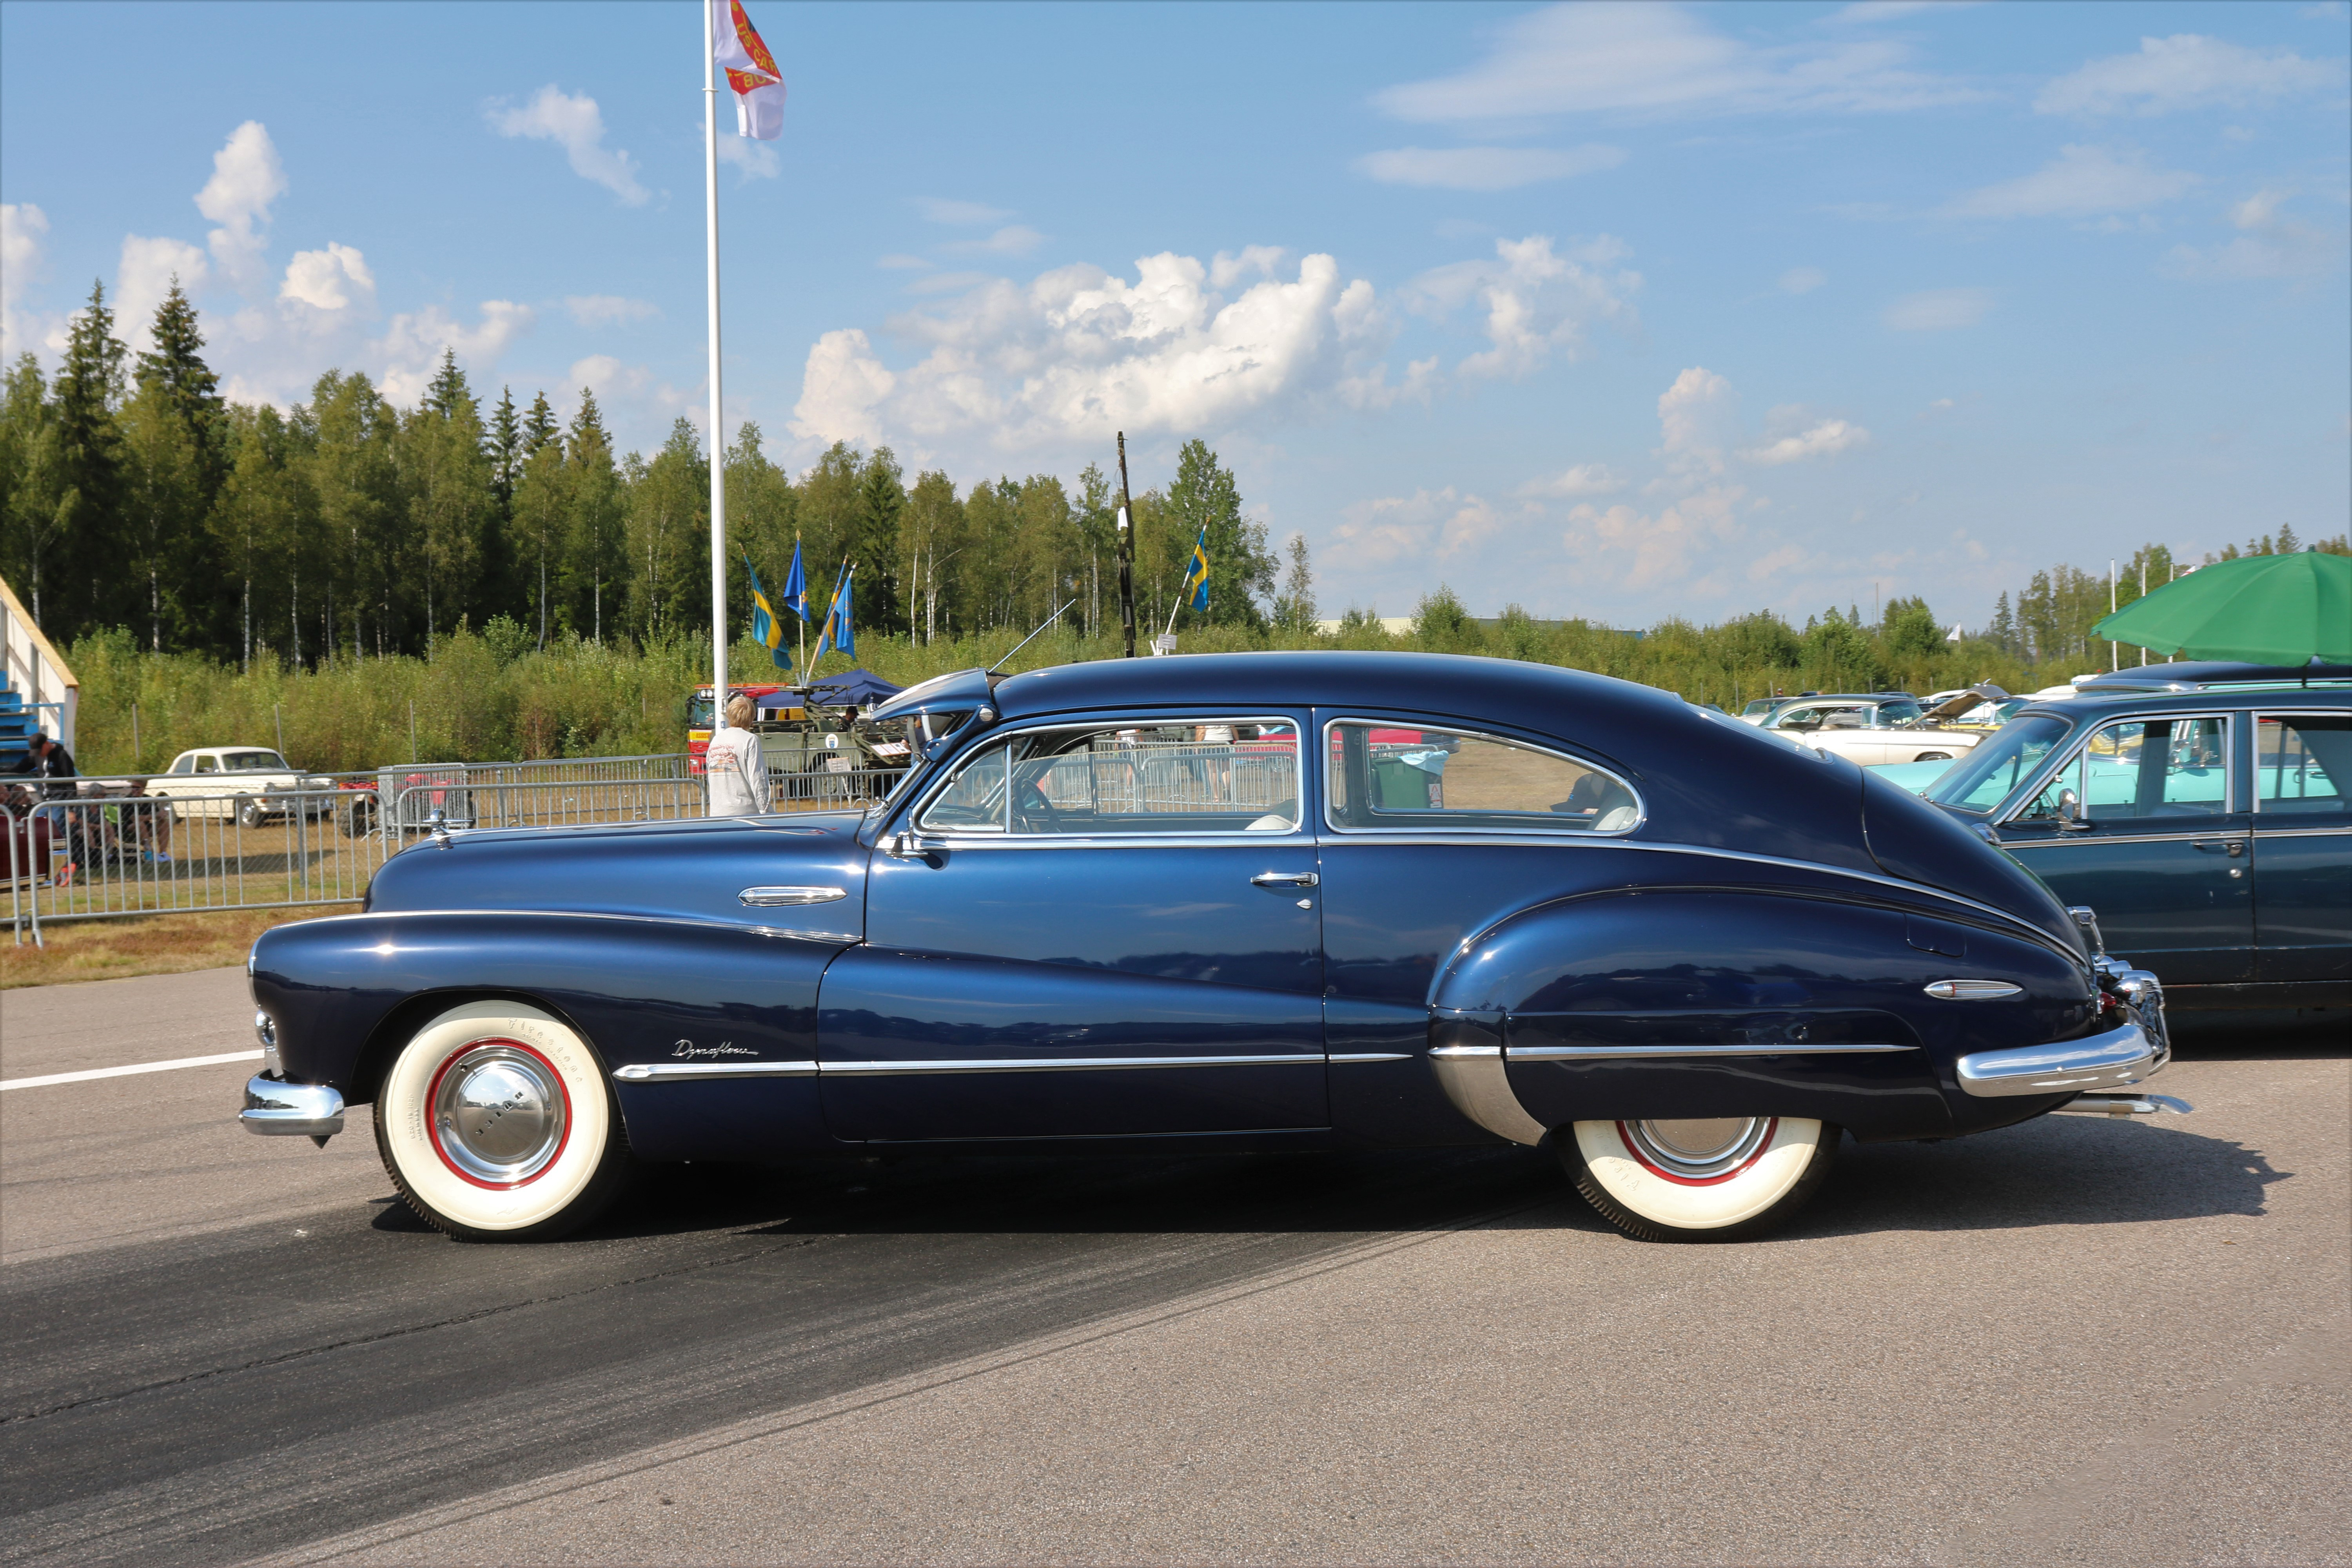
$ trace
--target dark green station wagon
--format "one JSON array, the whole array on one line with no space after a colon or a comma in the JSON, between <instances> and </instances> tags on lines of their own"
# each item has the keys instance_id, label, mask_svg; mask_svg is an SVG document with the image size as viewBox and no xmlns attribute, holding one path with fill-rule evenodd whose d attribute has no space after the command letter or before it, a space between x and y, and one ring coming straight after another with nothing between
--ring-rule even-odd
<instances>
[{"instance_id":1,"label":"dark green station wagon","mask_svg":"<svg viewBox=\"0 0 2352 1568\"><path fill-rule=\"evenodd\" d=\"M2094 908L2109 950L2159 976L2173 1008L2352 1005L2352 668L2178 663L2128 668L2079 681L2075 696L2032 703L1924 789L1924 795L2029 866L2068 904Z\"/></svg>"}]
</instances>

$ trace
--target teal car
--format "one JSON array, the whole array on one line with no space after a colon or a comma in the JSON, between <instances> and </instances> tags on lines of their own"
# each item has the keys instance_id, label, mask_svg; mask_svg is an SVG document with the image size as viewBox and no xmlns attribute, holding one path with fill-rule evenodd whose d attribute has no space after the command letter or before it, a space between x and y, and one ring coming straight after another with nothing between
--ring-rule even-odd
<instances>
[{"instance_id":1,"label":"teal car","mask_svg":"<svg viewBox=\"0 0 2352 1568\"><path fill-rule=\"evenodd\" d=\"M1894 779L1899 769L1873 769L1874 776L1911 787L2033 870L2068 905L2094 908L2109 951L2158 975L2174 1007L2352 1005L2352 669L2172 664L2126 670L2081 683L2074 697L2029 705L1992 737L1930 779Z\"/></svg>"}]
</instances>

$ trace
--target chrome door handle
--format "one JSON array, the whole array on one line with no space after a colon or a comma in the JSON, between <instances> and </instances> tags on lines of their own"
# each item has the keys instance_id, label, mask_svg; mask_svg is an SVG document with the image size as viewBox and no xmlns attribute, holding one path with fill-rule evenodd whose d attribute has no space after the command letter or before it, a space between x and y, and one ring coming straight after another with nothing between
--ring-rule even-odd
<instances>
[{"instance_id":1,"label":"chrome door handle","mask_svg":"<svg viewBox=\"0 0 2352 1568\"><path fill-rule=\"evenodd\" d=\"M1255 875L1251 879L1253 885L1263 887L1314 887L1319 885L1319 876L1313 872L1275 872L1269 871Z\"/></svg>"},{"instance_id":2,"label":"chrome door handle","mask_svg":"<svg viewBox=\"0 0 2352 1568\"><path fill-rule=\"evenodd\" d=\"M2225 852L2232 858L2242 857L2245 853L2246 846L2244 840L2208 840L2204 841L2192 841L2192 847L2202 852L2214 853Z\"/></svg>"},{"instance_id":3,"label":"chrome door handle","mask_svg":"<svg viewBox=\"0 0 2352 1568\"><path fill-rule=\"evenodd\" d=\"M786 907L809 905L840 900L846 896L846 889L835 887L815 886L767 886L743 889L739 894L739 902L749 907Z\"/></svg>"}]
</instances>

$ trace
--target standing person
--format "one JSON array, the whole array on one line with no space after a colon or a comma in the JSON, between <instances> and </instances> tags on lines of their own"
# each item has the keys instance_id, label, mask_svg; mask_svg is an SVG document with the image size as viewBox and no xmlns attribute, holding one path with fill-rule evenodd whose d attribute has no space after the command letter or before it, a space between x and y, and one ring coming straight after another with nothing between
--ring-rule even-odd
<instances>
[{"instance_id":1,"label":"standing person","mask_svg":"<svg viewBox=\"0 0 2352 1568\"><path fill-rule=\"evenodd\" d=\"M755 711L751 697L739 693L730 700L725 710L728 727L712 734L706 754L709 816L765 814L769 806L766 770L758 734L750 728Z\"/></svg>"}]
</instances>

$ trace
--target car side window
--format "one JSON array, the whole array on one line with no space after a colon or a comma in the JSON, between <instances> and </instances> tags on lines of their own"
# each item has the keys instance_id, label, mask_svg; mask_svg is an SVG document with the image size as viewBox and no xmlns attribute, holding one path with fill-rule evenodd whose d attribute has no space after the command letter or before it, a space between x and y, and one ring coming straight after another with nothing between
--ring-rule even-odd
<instances>
[{"instance_id":1,"label":"car side window","mask_svg":"<svg viewBox=\"0 0 2352 1568\"><path fill-rule=\"evenodd\" d=\"M1473 731L1387 725L1377 721L1340 721L1327 726L1329 774L1328 810L1332 826L1343 829L1406 828L1440 831L1561 831L1608 834L1631 831L1641 820L1640 804L1629 785L1602 770L1519 742Z\"/></svg>"},{"instance_id":2,"label":"car side window","mask_svg":"<svg viewBox=\"0 0 2352 1568\"><path fill-rule=\"evenodd\" d=\"M1029 731L988 748L967 762L922 811L917 826L921 831L1005 833L1016 837L1165 837L1174 835L1288 833L1300 825L1298 727L1287 720L1236 717L1170 722L1133 721Z\"/></svg>"},{"instance_id":3,"label":"car side window","mask_svg":"<svg viewBox=\"0 0 2352 1568\"><path fill-rule=\"evenodd\" d=\"M2352 714L2262 716L2256 729L2255 788L2258 811L2264 813L2343 812L2347 809L2347 790L2352 784Z\"/></svg>"},{"instance_id":4,"label":"car side window","mask_svg":"<svg viewBox=\"0 0 2352 1568\"><path fill-rule=\"evenodd\" d=\"M2053 777L2026 816L2055 816L2059 789L2075 789L2084 819L2096 823L2221 814L2227 807L2227 721L2220 717L2121 721L2095 730L2072 764Z\"/></svg>"},{"instance_id":5,"label":"car side window","mask_svg":"<svg viewBox=\"0 0 2352 1568\"><path fill-rule=\"evenodd\" d=\"M219 766L217 759L211 755L200 755L195 759L194 769L195 773L204 773L216 772Z\"/></svg>"},{"instance_id":6,"label":"car side window","mask_svg":"<svg viewBox=\"0 0 2352 1568\"><path fill-rule=\"evenodd\" d=\"M192 773L195 758L189 755L183 755L174 761L170 770L172 773L184 775Z\"/></svg>"}]
</instances>

